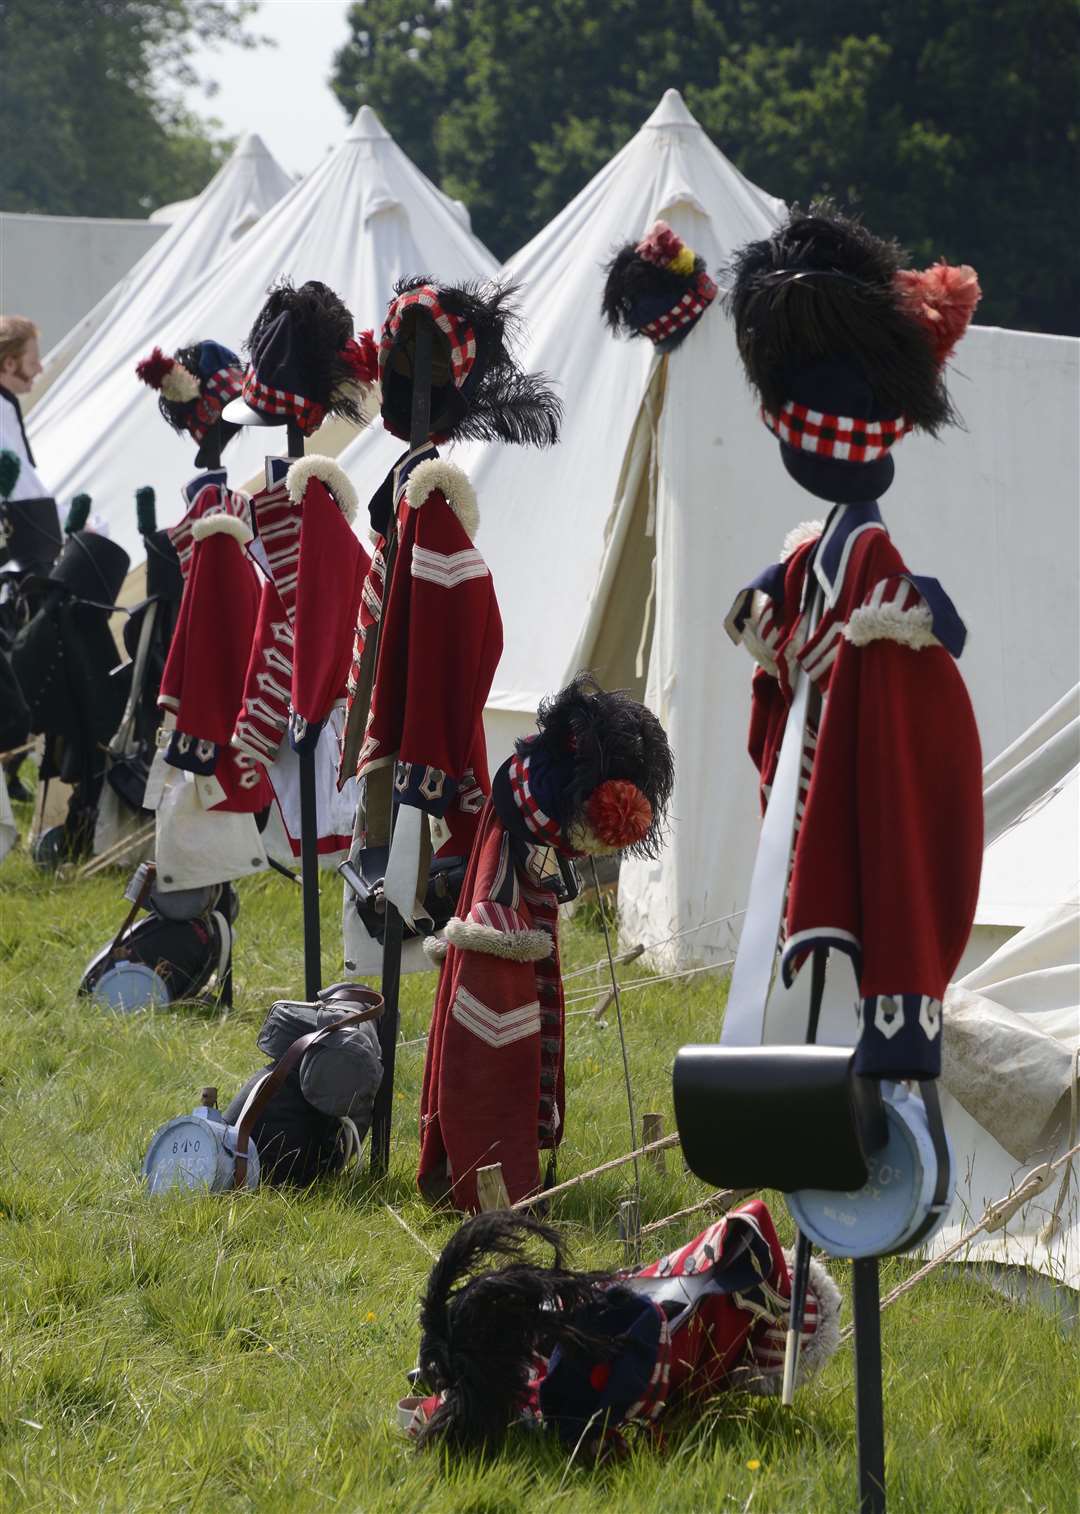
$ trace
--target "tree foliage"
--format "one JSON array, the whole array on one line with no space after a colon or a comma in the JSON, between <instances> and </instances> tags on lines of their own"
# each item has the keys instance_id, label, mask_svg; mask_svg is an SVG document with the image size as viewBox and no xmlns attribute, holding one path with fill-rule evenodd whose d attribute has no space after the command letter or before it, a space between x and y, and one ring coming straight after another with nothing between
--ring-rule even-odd
<instances>
[{"instance_id":1,"label":"tree foliage","mask_svg":"<svg viewBox=\"0 0 1080 1514\"><path fill-rule=\"evenodd\" d=\"M485 0L356 0L350 14L352 36L335 61L333 88L348 112L369 102L414 161L471 209L477 235L505 258L554 215L638 128L668 86L675 85L712 138L749 178L792 203L826 191L862 212L875 230L898 236L922 262L942 256L976 265L983 284L982 322L1080 334L1080 276L1074 251L1080 239L1077 195L1080 13L1075 0L833 0L815 7L802 0Z\"/></svg>"},{"instance_id":2,"label":"tree foliage","mask_svg":"<svg viewBox=\"0 0 1080 1514\"><path fill-rule=\"evenodd\" d=\"M229 148L179 103L179 88L199 83L188 58L193 39L254 45L243 24L256 7L250 0L0 0L0 57L3 69L0 90L0 204L5 210L95 216L141 216L156 205L200 192Z\"/></svg>"}]
</instances>

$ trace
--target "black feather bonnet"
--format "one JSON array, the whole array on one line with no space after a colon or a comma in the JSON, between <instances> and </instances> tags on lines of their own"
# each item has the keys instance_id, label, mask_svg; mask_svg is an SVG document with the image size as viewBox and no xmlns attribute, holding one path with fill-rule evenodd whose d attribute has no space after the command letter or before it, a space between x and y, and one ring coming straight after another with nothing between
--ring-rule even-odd
<instances>
[{"instance_id":1,"label":"black feather bonnet","mask_svg":"<svg viewBox=\"0 0 1080 1514\"><path fill-rule=\"evenodd\" d=\"M409 439L412 409L414 334L418 311L427 310L434 324L430 436L437 441L453 438L537 446L551 446L557 441L563 407L544 375L525 373L511 352L521 324L514 303L515 285L477 281L453 285L436 283L421 274L397 281L382 330L379 351L383 421L392 434Z\"/></svg>"},{"instance_id":2,"label":"black feather bonnet","mask_svg":"<svg viewBox=\"0 0 1080 1514\"><path fill-rule=\"evenodd\" d=\"M665 221L656 221L641 241L623 245L608 265L602 304L603 315L613 333L646 337L662 352L673 350L685 339L715 298L717 287L706 271L705 261L691 250Z\"/></svg>"},{"instance_id":3,"label":"black feather bonnet","mask_svg":"<svg viewBox=\"0 0 1080 1514\"><path fill-rule=\"evenodd\" d=\"M371 331L354 338L354 319L338 295L324 283L312 280L297 287L283 279L270 291L253 324L246 344L251 360L243 385L243 398L252 418L269 425L293 421L308 436L331 414L361 425L365 419L365 401L377 378L376 351Z\"/></svg>"},{"instance_id":4,"label":"black feather bonnet","mask_svg":"<svg viewBox=\"0 0 1080 1514\"><path fill-rule=\"evenodd\" d=\"M211 438L219 444L211 448L218 456L239 428L221 419L223 407L241 394L244 372L240 358L230 349L215 341L208 339L179 348L170 358L158 346L135 366L137 378L158 392L158 404L161 415L176 432L189 434L200 444L199 463L203 462L203 447Z\"/></svg>"},{"instance_id":5,"label":"black feather bonnet","mask_svg":"<svg viewBox=\"0 0 1080 1514\"><path fill-rule=\"evenodd\" d=\"M465 1222L448 1241L430 1274L420 1309L419 1377L430 1392L444 1395L441 1403L419 1434L419 1444L442 1442L461 1450L498 1446L523 1406L534 1356L549 1357L557 1347L605 1349L582 1331L582 1313L612 1300L611 1276L568 1270L559 1232L531 1217L506 1211L482 1213ZM547 1267L529 1261L525 1247L531 1240L548 1245L555 1255ZM503 1265L491 1268L493 1258Z\"/></svg>"},{"instance_id":6,"label":"black feather bonnet","mask_svg":"<svg viewBox=\"0 0 1080 1514\"><path fill-rule=\"evenodd\" d=\"M733 256L727 304L735 323L738 349L749 382L758 395L766 423L780 437L785 464L796 479L818 496L836 501L873 498L887 488L893 477L892 445L911 429L933 434L956 420L945 385L944 361L968 325L980 292L973 268L940 263L922 273L906 269L907 256L895 241L882 238L825 200L793 213L769 238L748 243Z\"/></svg>"},{"instance_id":7,"label":"black feather bonnet","mask_svg":"<svg viewBox=\"0 0 1080 1514\"><path fill-rule=\"evenodd\" d=\"M521 838L579 855L624 854L655 858L660 852L674 779L674 762L667 736L655 714L624 691L604 691L590 675L582 673L557 694L541 702L537 717L538 734L518 741L515 754L498 770L493 783L493 801L504 823Z\"/></svg>"}]
</instances>

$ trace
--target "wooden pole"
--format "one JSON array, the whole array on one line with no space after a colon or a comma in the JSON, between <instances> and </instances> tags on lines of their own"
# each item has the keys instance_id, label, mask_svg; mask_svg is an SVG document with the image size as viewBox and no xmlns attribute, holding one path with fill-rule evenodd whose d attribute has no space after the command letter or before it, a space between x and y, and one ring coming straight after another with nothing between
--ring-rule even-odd
<instances>
[{"instance_id":1,"label":"wooden pole","mask_svg":"<svg viewBox=\"0 0 1080 1514\"><path fill-rule=\"evenodd\" d=\"M396 1052L399 1030L399 1000L403 923L397 908L385 899L382 977L383 1013L379 1022L379 1032L383 1077L374 1104L370 1148L370 1168L375 1177L384 1174L389 1166ZM433 325L429 312L418 306L415 314L412 407L410 430L410 450L422 445L429 437L433 338ZM389 553L384 575L384 605L389 602L393 564ZM372 677L372 698L378 674L378 646L377 642ZM396 543L396 523L391 523L391 540ZM391 843L393 828L393 802L391 808ZM377 635L384 623L380 620Z\"/></svg>"}]
</instances>

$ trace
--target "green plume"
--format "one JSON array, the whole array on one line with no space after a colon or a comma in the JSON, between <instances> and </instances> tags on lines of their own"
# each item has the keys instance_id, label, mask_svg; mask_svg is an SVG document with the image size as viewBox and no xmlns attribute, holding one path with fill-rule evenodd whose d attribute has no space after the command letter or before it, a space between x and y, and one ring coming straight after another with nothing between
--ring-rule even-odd
<instances>
[{"instance_id":1,"label":"green plume","mask_svg":"<svg viewBox=\"0 0 1080 1514\"><path fill-rule=\"evenodd\" d=\"M156 499L155 490L150 486L143 486L136 490L135 496L138 531L144 536L153 534L156 529Z\"/></svg>"},{"instance_id":2,"label":"green plume","mask_svg":"<svg viewBox=\"0 0 1080 1514\"><path fill-rule=\"evenodd\" d=\"M0 496L7 500L14 488L21 470L21 462L17 454L8 449L2 449L0 453Z\"/></svg>"},{"instance_id":3,"label":"green plume","mask_svg":"<svg viewBox=\"0 0 1080 1514\"><path fill-rule=\"evenodd\" d=\"M92 500L88 494L80 493L73 498L65 522L65 534L70 535L85 528L89 517Z\"/></svg>"}]
</instances>

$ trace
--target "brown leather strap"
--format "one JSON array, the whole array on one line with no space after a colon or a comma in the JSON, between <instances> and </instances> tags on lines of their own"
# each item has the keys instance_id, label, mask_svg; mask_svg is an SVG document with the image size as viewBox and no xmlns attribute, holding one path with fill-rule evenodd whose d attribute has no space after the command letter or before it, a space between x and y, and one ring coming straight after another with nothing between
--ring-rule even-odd
<instances>
[{"instance_id":1,"label":"brown leather strap","mask_svg":"<svg viewBox=\"0 0 1080 1514\"><path fill-rule=\"evenodd\" d=\"M140 909L144 907L155 881L156 875L156 866L153 861L142 864L146 870L139 892L109 949L108 959L111 965L124 938Z\"/></svg>"},{"instance_id":2,"label":"brown leather strap","mask_svg":"<svg viewBox=\"0 0 1080 1514\"><path fill-rule=\"evenodd\" d=\"M367 1007L344 1015L334 1023L309 1032L295 1040L281 1058L251 1090L238 1120L233 1188L240 1189L245 1186L248 1164L247 1153L251 1130L271 1099L307 1051L339 1030L355 1024L376 1019L383 1013L383 996L374 990L355 985L355 997L367 999ZM331 1004L319 1007L332 1008Z\"/></svg>"}]
</instances>

